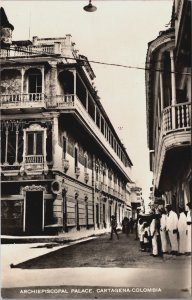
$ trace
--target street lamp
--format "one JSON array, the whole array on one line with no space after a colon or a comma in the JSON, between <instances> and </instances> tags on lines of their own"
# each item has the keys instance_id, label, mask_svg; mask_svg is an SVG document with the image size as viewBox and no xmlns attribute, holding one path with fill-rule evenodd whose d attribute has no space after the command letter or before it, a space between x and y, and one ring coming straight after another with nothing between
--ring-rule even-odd
<instances>
[{"instance_id":1,"label":"street lamp","mask_svg":"<svg viewBox=\"0 0 192 300\"><path fill-rule=\"evenodd\" d=\"M93 6L91 2L91 0L89 0L89 4L84 7L83 9L88 12L93 12L97 10L97 7Z\"/></svg>"}]
</instances>

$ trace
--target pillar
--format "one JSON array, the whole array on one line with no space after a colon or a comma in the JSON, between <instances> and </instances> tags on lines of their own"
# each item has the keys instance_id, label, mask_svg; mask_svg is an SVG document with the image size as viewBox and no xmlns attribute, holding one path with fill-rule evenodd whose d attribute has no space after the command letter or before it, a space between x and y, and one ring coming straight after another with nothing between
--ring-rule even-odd
<instances>
[{"instance_id":1,"label":"pillar","mask_svg":"<svg viewBox=\"0 0 192 300\"><path fill-rule=\"evenodd\" d=\"M5 147L5 160L4 165L8 165L7 154L8 156L8 137L9 133L8 128L8 122L6 125L5 138L6 136Z\"/></svg>"},{"instance_id":2,"label":"pillar","mask_svg":"<svg viewBox=\"0 0 192 300\"><path fill-rule=\"evenodd\" d=\"M59 144L59 129L58 120L59 114L57 113L53 113L52 126L52 145L53 163L53 169L61 169L62 163L62 149Z\"/></svg>"},{"instance_id":3,"label":"pillar","mask_svg":"<svg viewBox=\"0 0 192 300\"><path fill-rule=\"evenodd\" d=\"M19 124L17 124L16 127L16 138L15 153L15 160L14 165L18 165L19 164L18 161L18 142L19 128Z\"/></svg>"},{"instance_id":4,"label":"pillar","mask_svg":"<svg viewBox=\"0 0 192 300\"><path fill-rule=\"evenodd\" d=\"M176 103L176 86L175 73L174 56L173 50L170 51L171 67L171 82L172 98L171 104L172 108L172 129L175 129L176 122L175 121L175 106L174 106Z\"/></svg>"}]
</instances>

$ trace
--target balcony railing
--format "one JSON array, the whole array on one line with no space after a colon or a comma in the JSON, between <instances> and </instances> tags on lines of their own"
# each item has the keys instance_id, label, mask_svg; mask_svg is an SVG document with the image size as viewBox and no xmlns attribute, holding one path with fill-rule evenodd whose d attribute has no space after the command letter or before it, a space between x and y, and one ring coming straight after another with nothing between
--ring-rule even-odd
<instances>
[{"instance_id":1,"label":"balcony railing","mask_svg":"<svg viewBox=\"0 0 192 300\"><path fill-rule=\"evenodd\" d=\"M24 94L1 94L0 97L0 106L1 108L5 108L22 107L26 107L41 105L45 103L45 97L44 93L28 93Z\"/></svg>"},{"instance_id":2,"label":"balcony railing","mask_svg":"<svg viewBox=\"0 0 192 300\"><path fill-rule=\"evenodd\" d=\"M49 54L53 54L56 52L55 49L54 45L36 45L38 46L34 46L22 47L12 46L8 49L1 49L0 52L0 57L18 57L33 56L38 55L42 53Z\"/></svg>"},{"instance_id":3,"label":"balcony railing","mask_svg":"<svg viewBox=\"0 0 192 300\"><path fill-rule=\"evenodd\" d=\"M75 95L73 94L68 94L66 95L57 95L56 98L56 106L59 108L65 108L71 106L75 105L74 104Z\"/></svg>"},{"instance_id":4,"label":"balcony railing","mask_svg":"<svg viewBox=\"0 0 192 300\"><path fill-rule=\"evenodd\" d=\"M56 96L55 104L54 104L57 108L62 109L72 109L77 110L87 123L89 127L93 130L96 136L101 142L117 163L123 171L125 173L131 178L131 172L130 168L126 167L125 166L121 160L117 155L114 150L104 136L94 121L88 113L86 109L81 102L77 96L78 95L71 94L69 95L60 95ZM49 106L52 107L52 104ZM50 105L49 104L47 101L48 105Z\"/></svg>"},{"instance_id":5,"label":"balcony railing","mask_svg":"<svg viewBox=\"0 0 192 300\"><path fill-rule=\"evenodd\" d=\"M178 130L190 129L191 125L191 103L180 103L182 104L177 104L173 106L170 106L164 109L163 114L163 119L162 123L163 129L162 127L163 133L164 134L165 134L171 131Z\"/></svg>"},{"instance_id":6,"label":"balcony railing","mask_svg":"<svg viewBox=\"0 0 192 300\"><path fill-rule=\"evenodd\" d=\"M43 164L44 162L44 156L42 155L27 155L25 158L25 163L28 164Z\"/></svg>"}]
</instances>

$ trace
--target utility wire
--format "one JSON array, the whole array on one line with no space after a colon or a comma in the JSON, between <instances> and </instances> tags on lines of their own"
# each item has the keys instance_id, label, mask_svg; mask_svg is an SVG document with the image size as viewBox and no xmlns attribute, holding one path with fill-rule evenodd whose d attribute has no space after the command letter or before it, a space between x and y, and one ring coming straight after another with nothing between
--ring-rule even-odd
<instances>
[{"instance_id":1,"label":"utility wire","mask_svg":"<svg viewBox=\"0 0 192 300\"><path fill-rule=\"evenodd\" d=\"M6 49L6 48L1 50L7 50L7 51L11 50L25 53L30 54L43 55L50 56L56 58L62 58L68 60L72 60L80 62L84 62L97 64L109 66L119 67L131 69L149 71L160 72L164 72L172 74L189 75L191 76L192 74L191 72L181 72L168 70L160 69L156 69L148 67L140 67L127 65L114 63L110 63L92 60L84 59L83 58L69 57L63 56L59 54L47 53L49 52L30 51L23 49L19 48L18 50L10 47L11 48ZM152 62L146 62L146 64L150 64ZM14 59L11 59L11 61L16 62Z\"/></svg>"}]
</instances>

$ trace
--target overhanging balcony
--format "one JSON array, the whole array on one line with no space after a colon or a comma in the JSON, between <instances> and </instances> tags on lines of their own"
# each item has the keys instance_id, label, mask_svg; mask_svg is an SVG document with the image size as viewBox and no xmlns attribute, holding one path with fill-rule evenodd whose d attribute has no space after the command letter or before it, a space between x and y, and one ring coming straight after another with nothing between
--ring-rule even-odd
<instances>
[{"instance_id":1,"label":"overhanging balcony","mask_svg":"<svg viewBox=\"0 0 192 300\"><path fill-rule=\"evenodd\" d=\"M158 188L160 180L162 173L163 166L164 166L167 154L168 153L173 150L179 154L181 150L187 147L191 147L191 105L190 101L185 103L182 103L170 106L164 109L163 112L161 125L159 137L157 137L156 144L155 152L154 169L154 185ZM179 160L179 155L178 158Z\"/></svg>"},{"instance_id":2,"label":"overhanging balcony","mask_svg":"<svg viewBox=\"0 0 192 300\"><path fill-rule=\"evenodd\" d=\"M0 108L3 110L11 110L26 109L37 108L37 109L46 107L45 97L44 93L28 93L24 94L1 94L0 97Z\"/></svg>"},{"instance_id":3,"label":"overhanging balcony","mask_svg":"<svg viewBox=\"0 0 192 300\"><path fill-rule=\"evenodd\" d=\"M174 132L172 131L190 130L191 126L191 103L187 103L178 104L171 106L168 107L163 110L163 117L162 121L163 131L163 135L169 133Z\"/></svg>"},{"instance_id":4,"label":"overhanging balcony","mask_svg":"<svg viewBox=\"0 0 192 300\"><path fill-rule=\"evenodd\" d=\"M47 108L53 109L51 108L57 108L57 109L67 113L71 111L72 112L76 112L80 118L82 118L84 122L86 122L89 129L94 134L95 138L99 140L101 144L110 155L117 165L118 165L125 175L129 177L130 180L131 176L131 170L130 168L125 166L114 150L106 139L102 132L101 131L98 127L93 119L89 114L88 112L79 99L77 95L71 94L69 95L57 95L52 101L48 102L47 103Z\"/></svg>"}]
</instances>

